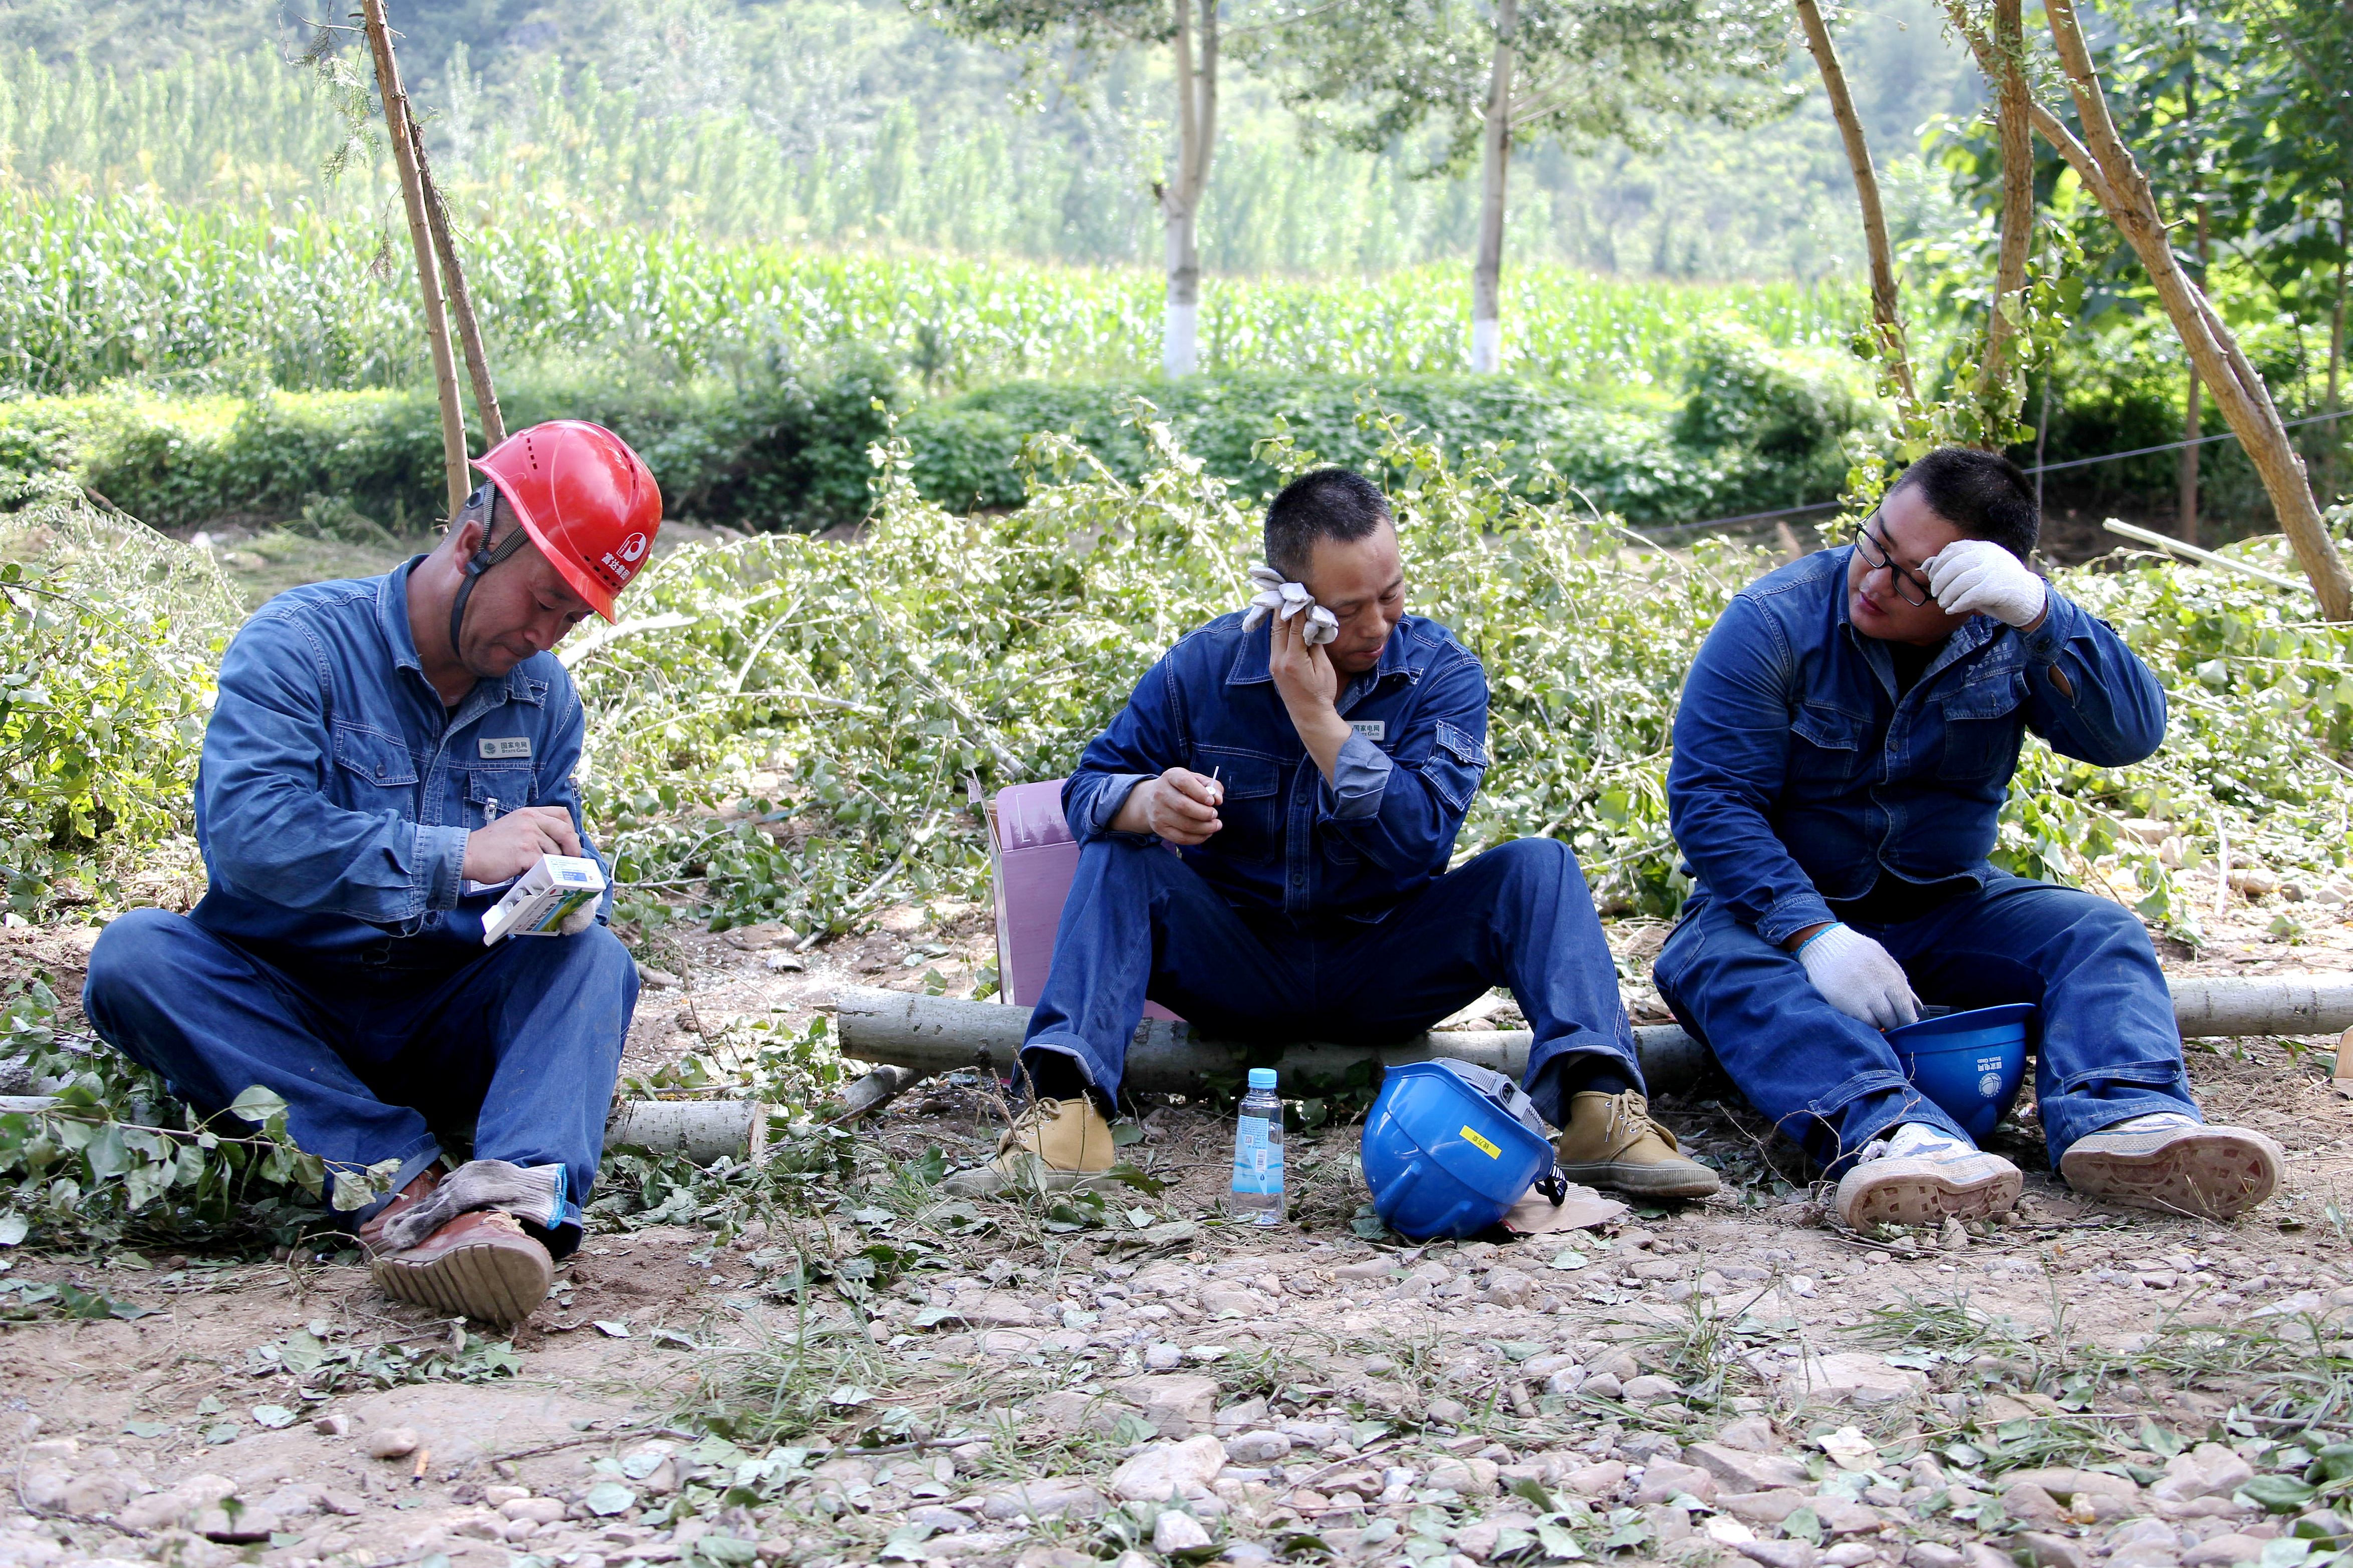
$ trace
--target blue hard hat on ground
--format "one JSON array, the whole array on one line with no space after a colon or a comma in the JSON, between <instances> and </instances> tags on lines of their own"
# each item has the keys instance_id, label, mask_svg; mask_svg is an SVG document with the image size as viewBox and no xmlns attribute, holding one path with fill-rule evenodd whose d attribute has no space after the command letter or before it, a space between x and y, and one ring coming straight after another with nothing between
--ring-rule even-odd
<instances>
[{"instance_id":1,"label":"blue hard hat on ground","mask_svg":"<svg viewBox=\"0 0 2353 1568\"><path fill-rule=\"evenodd\" d=\"M1553 1149L1527 1096L1508 1077L1469 1062L1442 1058L1388 1068L1362 1139L1362 1166L1377 1216L1409 1239L1471 1237L1496 1224L1535 1183L1552 1173Z\"/></svg>"},{"instance_id":2,"label":"blue hard hat on ground","mask_svg":"<svg viewBox=\"0 0 2353 1568\"><path fill-rule=\"evenodd\" d=\"M2032 1004L2015 1004L1933 1016L1887 1032L1885 1038L1896 1050L1902 1069L1918 1090L1954 1119L1972 1139L1982 1143L2007 1112L2021 1086L2031 1032L2039 1013Z\"/></svg>"}]
</instances>

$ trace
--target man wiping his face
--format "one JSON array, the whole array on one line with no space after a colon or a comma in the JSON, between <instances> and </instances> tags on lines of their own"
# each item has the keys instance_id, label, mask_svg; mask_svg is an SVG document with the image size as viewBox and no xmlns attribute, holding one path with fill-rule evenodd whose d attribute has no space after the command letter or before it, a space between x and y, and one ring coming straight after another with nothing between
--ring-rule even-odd
<instances>
[{"instance_id":1,"label":"man wiping his face","mask_svg":"<svg viewBox=\"0 0 2353 1568\"><path fill-rule=\"evenodd\" d=\"M1457 834L1486 767L1486 683L1478 659L1437 622L1409 614L1397 530L1379 489L1347 470L1322 469L1296 478L1270 506L1257 603L1190 633L1150 668L1107 731L1088 745L1061 795L1082 855L1021 1058L1031 1097L992 1163L951 1180L965 1194L993 1192L1025 1173L1065 1188L1114 1163L1109 1115L1147 998L1215 1036L1271 1042L1313 1039L1373 1047L1417 1034L1499 984L1509 985L1535 1033L1527 1085L1542 1115L1563 1129L1558 1157L1570 1180L1657 1196L1704 1196L1718 1182L1651 1121L1611 958L1573 852L1550 838L1514 841L1447 870Z\"/></svg>"}]
</instances>

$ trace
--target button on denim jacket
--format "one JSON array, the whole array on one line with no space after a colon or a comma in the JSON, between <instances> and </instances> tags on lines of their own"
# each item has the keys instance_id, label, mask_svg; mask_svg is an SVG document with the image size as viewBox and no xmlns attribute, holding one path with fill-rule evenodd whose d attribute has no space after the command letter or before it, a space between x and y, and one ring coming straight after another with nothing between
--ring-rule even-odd
<instances>
[{"instance_id":1,"label":"button on denim jacket","mask_svg":"<svg viewBox=\"0 0 2353 1568\"><path fill-rule=\"evenodd\" d=\"M549 652L523 660L503 679L480 681L453 710L425 679L409 628L406 587L415 559L384 577L308 584L271 599L236 636L224 659L195 792L197 834L210 884L194 916L202 925L287 959L401 967L448 967L481 953L481 916L497 894L464 895L460 872L468 835L505 812L526 805L563 806L582 827L573 778L585 734L582 704L567 673Z\"/></svg>"},{"instance_id":2,"label":"button on denim jacket","mask_svg":"<svg viewBox=\"0 0 2353 1568\"><path fill-rule=\"evenodd\" d=\"M1441 874L1489 760L1485 745L1487 688L1478 659L1438 623L1410 614L1398 620L1374 669L1350 681L1335 705L1359 731L1342 751L1335 789L1310 759L1273 682L1269 665L1272 623L1245 633L1238 612L1189 634L1151 668L1106 731L1089 744L1061 795L1068 823L1080 844L1101 838L1137 783L1176 765L1215 777L1226 787L1219 833L1183 856L1238 909L1279 911L1302 921L1333 916L1377 921L1405 896Z\"/></svg>"},{"instance_id":3,"label":"button on denim jacket","mask_svg":"<svg viewBox=\"0 0 2353 1568\"><path fill-rule=\"evenodd\" d=\"M1815 553L1767 574L1733 597L1694 662L1676 718L1668 787L1672 831L1705 896L1722 901L1771 943L1833 918L1826 901L1861 898L1886 873L1916 882L1989 875L1997 823L2027 730L2065 755L2105 767L2138 762L2160 745L2167 720L2164 689L2115 631L2052 589L2044 621L2029 635L1980 615L1959 626L1917 682L1899 699L1887 645L1855 631L1847 616L1848 546Z\"/></svg>"}]
</instances>

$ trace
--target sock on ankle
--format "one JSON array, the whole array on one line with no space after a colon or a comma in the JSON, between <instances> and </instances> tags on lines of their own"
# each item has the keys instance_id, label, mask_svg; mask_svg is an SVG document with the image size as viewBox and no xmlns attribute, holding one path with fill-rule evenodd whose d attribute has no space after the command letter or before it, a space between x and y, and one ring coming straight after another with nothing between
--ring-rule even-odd
<instances>
[{"instance_id":1,"label":"sock on ankle","mask_svg":"<svg viewBox=\"0 0 2353 1568\"><path fill-rule=\"evenodd\" d=\"M1020 1057L1021 1082L1016 1086L1027 1088L1032 1099L1071 1100L1083 1096L1093 1100L1098 1110L1110 1120L1112 1110L1108 1097L1091 1085L1075 1058L1060 1050L1039 1049L1024 1051Z\"/></svg>"},{"instance_id":2,"label":"sock on ankle","mask_svg":"<svg viewBox=\"0 0 2353 1568\"><path fill-rule=\"evenodd\" d=\"M1628 1077L1625 1065L1614 1057L1590 1052L1555 1058L1528 1090L1537 1113L1556 1128L1566 1125L1568 1106L1574 1095L1591 1091L1612 1096L1639 1089Z\"/></svg>"}]
</instances>

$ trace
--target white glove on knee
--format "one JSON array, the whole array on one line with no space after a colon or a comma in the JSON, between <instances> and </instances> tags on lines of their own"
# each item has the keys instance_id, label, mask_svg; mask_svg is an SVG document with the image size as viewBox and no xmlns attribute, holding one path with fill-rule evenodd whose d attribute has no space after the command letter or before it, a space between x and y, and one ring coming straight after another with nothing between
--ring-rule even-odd
<instances>
[{"instance_id":1,"label":"white glove on knee","mask_svg":"<svg viewBox=\"0 0 2353 1568\"><path fill-rule=\"evenodd\" d=\"M1801 945L1796 953L1814 987L1839 1011L1884 1030L1917 1021L1919 1005L1902 968L1881 944L1841 923L1831 923Z\"/></svg>"},{"instance_id":2,"label":"white glove on knee","mask_svg":"<svg viewBox=\"0 0 2353 1568\"><path fill-rule=\"evenodd\" d=\"M2044 583L2007 549L1989 540L1962 540L1947 546L1923 564L1938 605L1949 615L1982 613L2014 627L2024 628L2043 614L2047 593Z\"/></svg>"}]
</instances>

